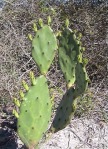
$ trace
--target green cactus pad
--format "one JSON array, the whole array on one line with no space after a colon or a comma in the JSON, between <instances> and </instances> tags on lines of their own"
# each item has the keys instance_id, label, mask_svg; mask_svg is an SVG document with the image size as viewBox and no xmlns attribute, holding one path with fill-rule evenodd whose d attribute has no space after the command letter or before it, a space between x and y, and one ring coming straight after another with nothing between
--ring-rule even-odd
<instances>
[{"instance_id":1,"label":"green cactus pad","mask_svg":"<svg viewBox=\"0 0 108 149\"><path fill-rule=\"evenodd\" d=\"M57 42L56 37L53 32L51 28L49 27L51 26L45 25L41 28L41 29L37 31L36 36L33 38L32 43L32 56L35 61L37 64L42 74L46 74L54 58L56 49L57 49Z\"/></svg>"},{"instance_id":2,"label":"green cactus pad","mask_svg":"<svg viewBox=\"0 0 108 149\"><path fill-rule=\"evenodd\" d=\"M35 85L32 85L29 89L25 94L24 96L24 100L22 102L20 107L20 111L17 125L18 133L21 139L25 144L30 149L36 146L41 138L42 138L43 134L45 133L48 126L49 120L50 122L51 112L51 101L50 99L48 87L46 78L42 75L36 79Z\"/></svg>"},{"instance_id":3,"label":"green cactus pad","mask_svg":"<svg viewBox=\"0 0 108 149\"><path fill-rule=\"evenodd\" d=\"M82 94L84 93L87 88L88 84L88 79L89 79L84 65L83 64L78 62L76 66L76 73L75 71L76 76L75 89L75 94L74 92L75 98L76 98Z\"/></svg>"},{"instance_id":4,"label":"green cactus pad","mask_svg":"<svg viewBox=\"0 0 108 149\"><path fill-rule=\"evenodd\" d=\"M71 88L68 90L67 91L63 97L63 98L60 103L60 104L56 113L56 115L54 119L51 127L50 128L50 132L55 133L60 130L66 127L69 123L74 114L76 107L76 99L74 97L74 90L75 89Z\"/></svg>"},{"instance_id":5,"label":"green cactus pad","mask_svg":"<svg viewBox=\"0 0 108 149\"><path fill-rule=\"evenodd\" d=\"M67 83L67 85L69 88L74 84L75 80L75 68L78 60L78 56L82 57L79 55L81 55L80 48L81 48L78 41L77 40L75 35L72 31L71 29L67 28L65 28L62 32L61 36L59 38L59 60L60 66L61 68Z\"/></svg>"}]
</instances>

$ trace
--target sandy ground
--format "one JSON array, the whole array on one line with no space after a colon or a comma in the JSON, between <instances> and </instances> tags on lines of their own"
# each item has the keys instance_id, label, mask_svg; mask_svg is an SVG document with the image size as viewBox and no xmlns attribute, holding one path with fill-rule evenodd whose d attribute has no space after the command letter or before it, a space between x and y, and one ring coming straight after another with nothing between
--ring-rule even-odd
<instances>
[{"instance_id":1,"label":"sandy ground","mask_svg":"<svg viewBox=\"0 0 108 149\"><path fill-rule=\"evenodd\" d=\"M103 122L99 122L97 125L93 119L89 120L85 119L78 119L76 120L72 120L71 124L64 129L53 135L52 136L50 140L41 147L41 149L108 149L108 125Z\"/></svg>"}]
</instances>

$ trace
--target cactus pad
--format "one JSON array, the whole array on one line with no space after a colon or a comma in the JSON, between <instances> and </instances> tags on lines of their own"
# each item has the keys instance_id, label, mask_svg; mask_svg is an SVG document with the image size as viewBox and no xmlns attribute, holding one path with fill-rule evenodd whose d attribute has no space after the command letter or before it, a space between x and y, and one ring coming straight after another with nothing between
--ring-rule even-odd
<instances>
[{"instance_id":1,"label":"cactus pad","mask_svg":"<svg viewBox=\"0 0 108 149\"><path fill-rule=\"evenodd\" d=\"M76 36L72 31L71 29L67 28L65 28L62 32L61 36L59 38L59 60L60 66L61 68L67 83L67 85L69 88L74 84L75 80L75 68L78 60L78 56L80 56L81 58L80 47L78 40L77 42Z\"/></svg>"},{"instance_id":2,"label":"cactus pad","mask_svg":"<svg viewBox=\"0 0 108 149\"><path fill-rule=\"evenodd\" d=\"M74 92L75 98L76 98L82 94L84 93L87 88L88 84L88 80L89 80L85 67L83 63L79 63L79 61L76 66L76 73L75 71L76 76L75 89L75 94Z\"/></svg>"},{"instance_id":3,"label":"cactus pad","mask_svg":"<svg viewBox=\"0 0 108 149\"><path fill-rule=\"evenodd\" d=\"M50 26L46 25L42 25L44 26L39 30L37 31L35 36L32 41L32 56L37 64L42 74L46 74L54 58L56 49L57 49L57 41L55 36Z\"/></svg>"},{"instance_id":4,"label":"cactus pad","mask_svg":"<svg viewBox=\"0 0 108 149\"><path fill-rule=\"evenodd\" d=\"M48 126L49 120L50 122L51 112L51 101L50 99L48 87L46 79L44 76L39 76L35 81L33 77L31 78L32 82L33 80L31 88L30 86L29 89L25 94L19 110L20 111L17 125L18 131L18 133L21 139L25 144L30 149L37 145L39 141L45 132Z\"/></svg>"},{"instance_id":5,"label":"cactus pad","mask_svg":"<svg viewBox=\"0 0 108 149\"><path fill-rule=\"evenodd\" d=\"M50 129L50 132L54 133L66 127L69 123L71 119L74 114L76 107L76 99L74 97L74 90L75 89L71 88L68 90L67 91L63 97L63 98L60 103L60 104L56 113L56 115L53 121L52 125Z\"/></svg>"}]
</instances>

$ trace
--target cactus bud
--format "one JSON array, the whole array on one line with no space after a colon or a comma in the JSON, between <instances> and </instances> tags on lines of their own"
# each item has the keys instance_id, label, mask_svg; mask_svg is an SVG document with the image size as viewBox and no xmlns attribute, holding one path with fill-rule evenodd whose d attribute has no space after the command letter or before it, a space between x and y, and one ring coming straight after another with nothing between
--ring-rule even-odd
<instances>
[{"instance_id":1,"label":"cactus bud","mask_svg":"<svg viewBox=\"0 0 108 149\"><path fill-rule=\"evenodd\" d=\"M22 83L23 86L26 91L30 90L29 89L29 88L26 82L23 80Z\"/></svg>"},{"instance_id":2,"label":"cactus bud","mask_svg":"<svg viewBox=\"0 0 108 149\"><path fill-rule=\"evenodd\" d=\"M33 29L36 33L37 32L37 28L36 23L33 23Z\"/></svg>"},{"instance_id":3,"label":"cactus bud","mask_svg":"<svg viewBox=\"0 0 108 149\"><path fill-rule=\"evenodd\" d=\"M20 107L20 103L18 99L14 98L13 100L15 105L19 107Z\"/></svg>"},{"instance_id":4,"label":"cactus bud","mask_svg":"<svg viewBox=\"0 0 108 149\"><path fill-rule=\"evenodd\" d=\"M13 114L16 118L19 118L19 116L16 110L14 108L12 112Z\"/></svg>"},{"instance_id":5,"label":"cactus bud","mask_svg":"<svg viewBox=\"0 0 108 149\"><path fill-rule=\"evenodd\" d=\"M43 21L40 17L39 19L39 23L40 27L43 27Z\"/></svg>"},{"instance_id":6,"label":"cactus bud","mask_svg":"<svg viewBox=\"0 0 108 149\"><path fill-rule=\"evenodd\" d=\"M47 18L48 24L50 27L51 21L51 17L49 16Z\"/></svg>"},{"instance_id":7,"label":"cactus bud","mask_svg":"<svg viewBox=\"0 0 108 149\"><path fill-rule=\"evenodd\" d=\"M32 85L35 85L36 84L36 80L34 76L34 74L31 70L30 73L30 77Z\"/></svg>"},{"instance_id":8,"label":"cactus bud","mask_svg":"<svg viewBox=\"0 0 108 149\"><path fill-rule=\"evenodd\" d=\"M31 42L33 39L32 35L30 34L28 34L28 37Z\"/></svg>"}]
</instances>

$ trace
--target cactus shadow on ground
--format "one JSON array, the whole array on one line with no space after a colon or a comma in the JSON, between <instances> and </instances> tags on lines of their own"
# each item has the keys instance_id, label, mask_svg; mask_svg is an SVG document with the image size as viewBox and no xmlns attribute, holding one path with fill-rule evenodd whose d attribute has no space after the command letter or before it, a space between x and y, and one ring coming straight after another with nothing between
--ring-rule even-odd
<instances>
[{"instance_id":1,"label":"cactus shadow on ground","mask_svg":"<svg viewBox=\"0 0 108 149\"><path fill-rule=\"evenodd\" d=\"M10 149L8 148L14 149L18 148L17 140L15 136L14 138L14 134L13 136L14 131L8 128L0 128L0 149Z\"/></svg>"}]
</instances>

